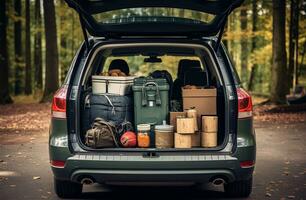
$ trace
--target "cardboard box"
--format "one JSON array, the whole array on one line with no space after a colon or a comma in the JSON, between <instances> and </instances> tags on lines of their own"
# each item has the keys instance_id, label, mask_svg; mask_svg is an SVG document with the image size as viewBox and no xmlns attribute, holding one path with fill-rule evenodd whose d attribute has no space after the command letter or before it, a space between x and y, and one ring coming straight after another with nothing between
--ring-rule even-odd
<instances>
[{"instance_id":1,"label":"cardboard box","mask_svg":"<svg viewBox=\"0 0 306 200\"><path fill-rule=\"evenodd\" d=\"M177 133L175 133L175 148L189 148L193 147L191 145L191 135L184 135Z\"/></svg>"},{"instance_id":2,"label":"cardboard box","mask_svg":"<svg viewBox=\"0 0 306 200\"><path fill-rule=\"evenodd\" d=\"M194 107L197 111L198 116L205 115L217 115L217 109L216 105L217 103L217 92L216 88L208 89L203 88L197 89L186 89L182 88L183 102L183 109L189 109Z\"/></svg>"},{"instance_id":3,"label":"cardboard box","mask_svg":"<svg viewBox=\"0 0 306 200\"><path fill-rule=\"evenodd\" d=\"M194 119L192 118L177 118L177 133L184 134L194 134L195 132L194 123Z\"/></svg>"},{"instance_id":4,"label":"cardboard box","mask_svg":"<svg viewBox=\"0 0 306 200\"><path fill-rule=\"evenodd\" d=\"M201 132L195 132L195 134L191 135L191 146L194 147L200 147L201 145Z\"/></svg>"},{"instance_id":5,"label":"cardboard box","mask_svg":"<svg viewBox=\"0 0 306 200\"><path fill-rule=\"evenodd\" d=\"M170 125L173 125L174 129L175 132L176 130L176 125L177 127L176 122L177 117L186 117L186 113L184 112L170 112Z\"/></svg>"},{"instance_id":6,"label":"cardboard box","mask_svg":"<svg viewBox=\"0 0 306 200\"><path fill-rule=\"evenodd\" d=\"M202 131L205 132L218 132L218 117L216 116L202 116Z\"/></svg>"},{"instance_id":7,"label":"cardboard box","mask_svg":"<svg viewBox=\"0 0 306 200\"><path fill-rule=\"evenodd\" d=\"M217 145L217 133L215 132L210 133L202 132L201 135L201 146L205 148L207 148L216 147Z\"/></svg>"}]
</instances>

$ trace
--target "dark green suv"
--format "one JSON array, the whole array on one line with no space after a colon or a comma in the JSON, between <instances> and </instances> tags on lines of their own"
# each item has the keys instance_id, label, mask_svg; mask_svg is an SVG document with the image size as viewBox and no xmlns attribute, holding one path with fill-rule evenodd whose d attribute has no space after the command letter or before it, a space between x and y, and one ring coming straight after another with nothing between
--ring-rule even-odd
<instances>
[{"instance_id":1,"label":"dark green suv","mask_svg":"<svg viewBox=\"0 0 306 200\"><path fill-rule=\"evenodd\" d=\"M83 184L119 182L179 182L210 183L217 185L224 185L225 193L233 197L247 197L252 191L252 176L255 164L256 152L255 132L253 126L251 97L241 86L233 64L221 40L228 15L236 8L242 4L243 0L161 0L145 1L127 0L123 1L115 0L110 1L102 0L66 0L69 6L76 10L79 14L85 40L80 47L73 60L65 81L61 88L57 91L53 98L49 145L50 161L54 176L55 191L59 197L67 198L76 196L81 193ZM179 60L188 58L197 59L205 71L205 81L210 85L214 85L217 90L217 114L219 119L218 130L218 146L213 148L194 148L184 149L170 148L166 149L150 148L111 148L93 149L84 144L84 124L88 123L87 117L83 114L83 110L87 95L91 93L91 76L101 73L111 60L116 58L128 60L132 72L136 75L145 75L155 69L169 69L175 75ZM151 63L142 63L146 60L151 60Z\"/></svg>"}]
</instances>

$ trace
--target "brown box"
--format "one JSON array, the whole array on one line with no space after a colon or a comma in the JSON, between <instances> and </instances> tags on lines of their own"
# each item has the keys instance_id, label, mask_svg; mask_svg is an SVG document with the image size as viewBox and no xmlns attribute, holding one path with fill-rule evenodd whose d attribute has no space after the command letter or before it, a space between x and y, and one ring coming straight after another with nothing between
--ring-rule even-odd
<instances>
[{"instance_id":1,"label":"brown box","mask_svg":"<svg viewBox=\"0 0 306 200\"><path fill-rule=\"evenodd\" d=\"M175 133L175 143L174 141L175 148L189 148L193 147L191 145L191 135L185 135L177 133Z\"/></svg>"},{"instance_id":2,"label":"brown box","mask_svg":"<svg viewBox=\"0 0 306 200\"><path fill-rule=\"evenodd\" d=\"M201 146L205 148L207 148L216 147L217 145L217 133L215 132L205 133L207 132L202 132L201 135Z\"/></svg>"},{"instance_id":3,"label":"brown box","mask_svg":"<svg viewBox=\"0 0 306 200\"><path fill-rule=\"evenodd\" d=\"M202 131L205 132L218 132L218 117L216 116L202 116Z\"/></svg>"},{"instance_id":4,"label":"brown box","mask_svg":"<svg viewBox=\"0 0 306 200\"><path fill-rule=\"evenodd\" d=\"M176 130L176 121L177 117L186 117L186 113L184 112L170 112L170 125L173 125L174 129L175 132Z\"/></svg>"},{"instance_id":5,"label":"brown box","mask_svg":"<svg viewBox=\"0 0 306 200\"><path fill-rule=\"evenodd\" d=\"M189 109L194 107L197 111L198 116L205 115L216 115L217 113L216 105L217 101L216 99L217 95L217 91L215 88L209 89L202 88L196 89L186 89L182 88L183 102L183 106L184 110Z\"/></svg>"},{"instance_id":6,"label":"brown box","mask_svg":"<svg viewBox=\"0 0 306 200\"><path fill-rule=\"evenodd\" d=\"M196 132L195 134L191 135L191 146L194 147L200 147L201 145L201 132Z\"/></svg>"},{"instance_id":7,"label":"brown box","mask_svg":"<svg viewBox=\"0 0 306 200\"><path fill-rule=\"evenodd\" d=\"M184 134L194 134L195 132L194 123L194 119L192 118L177 118L177 133Z\"/></svg>"}]
</instances>

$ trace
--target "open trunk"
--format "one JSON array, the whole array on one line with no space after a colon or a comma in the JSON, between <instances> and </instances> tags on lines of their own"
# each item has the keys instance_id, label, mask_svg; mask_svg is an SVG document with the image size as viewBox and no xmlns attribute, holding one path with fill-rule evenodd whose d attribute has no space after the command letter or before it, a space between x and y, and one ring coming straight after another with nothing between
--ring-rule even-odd
<instances>
[{"instance_id":1,"label":"open trunk","mask_svg":"<svg viewBox=\"0 0 306 200\"><path fill-rule=\"evenodd\" d=\"M212 58L211 53L206 46L190 44L164 43L135 43L131 44L109 45L102 45L96 49L89 61L85 71L82 77L82 90L80 94L79 102L80 118L79 141L83 149L99 151L144 151L148 150L153 151L188 151L221 150L228 144L229 138L228 131L226 127L225 119L227 115L225 107L226 102L224 85L220 76L220 72L216 63ZM210 148L206 148L199 146L195 146L191 148L156 148L154 144L147 148L123 148L122 146L114 148L100 148L94 149L85 144L85 134L91 127L96 117L105 117L105 113L110 110L105 109L109 102L104 98L104 94L98 94L93 91L93 77L98 76L107 72L111 61L120 59L125 60L130 67L130 73L137 77L150 75L154 70L167 70L171 75L174 82L181 77L177 77L178 69L181 60L190 60L186 63L198 63L202 73L185 73L184 82L183 86L191 84L192 82L199 86L207 88L215 88L217 94L215 99L216 105L216 115L218 119L217 146ZM131 109L135 108L134 104L137 103L135 98L134 91L128 95L124 95L128 98L116 102L113 98L112 100L117 112L114 118L110 117L110 120L115 121L119 118L124 118L131 122L136 130L137 126L135 116L135 112L131 111L134 114L126 116L127 109L121 105L123 100L125 102L130 100L134 101ZM181 88L175 87L173 83L173 87L168 91L169 101L181 98L176 95ZM166 110L167 115L166 119L168 125L170 121L170 116L169 111L183 111L183 108L176 109L169 103L169 110ZM108 90L102 88L103 92ZM201 125L199 124L199 130L201 130ZM129 97L134 96L134 99Z\"/></svg>"}]
</instances>

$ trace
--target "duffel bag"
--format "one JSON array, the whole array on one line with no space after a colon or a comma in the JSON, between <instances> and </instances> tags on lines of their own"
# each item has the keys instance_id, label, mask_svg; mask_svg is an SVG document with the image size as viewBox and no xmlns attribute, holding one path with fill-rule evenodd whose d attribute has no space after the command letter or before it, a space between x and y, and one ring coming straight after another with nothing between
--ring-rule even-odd
<instances>
[{"instance_id":1,"label":"duffel bag","mask_svg":"<svg viewBox=\"0 0 306 200\"><path fill-rule=\"evenodd\" d=\"M116 129L113 123L108 122L101 118L96 118L93 124L91 129L87 130L85 137L85 144L89 147L97 149L98 148L105 148L118 147L117 139L115 133Z\"/></svg>"},{"instance_id":2,"label":"duffel bag","mask_svg":"<svg viewBox=\"0 0 306 200\"><path fill-rule=\"evenodd\" d=\"M103 118L104 120L113 122L116 126L126 121L133 123L133 101L132 96L127 96L108 94L98 95L92 94L88 94L85 99L84 114L86 116L82 116L83 120L88 124L83 128L89 128L96 118Z\"/></svg>"}]
</instances>

